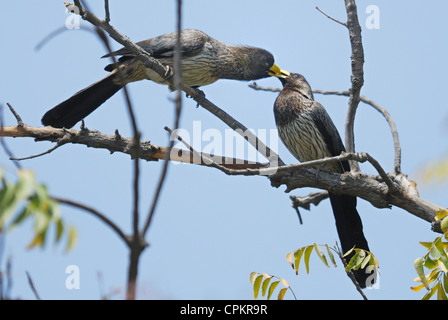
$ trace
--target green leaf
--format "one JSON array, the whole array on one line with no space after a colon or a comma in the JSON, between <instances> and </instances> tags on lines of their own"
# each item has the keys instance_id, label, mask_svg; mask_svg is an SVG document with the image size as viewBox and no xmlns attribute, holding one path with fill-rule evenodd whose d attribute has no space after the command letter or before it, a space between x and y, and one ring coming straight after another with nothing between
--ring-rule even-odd
<instances>
[{"instance_id":1,"label":"green leaf","mask_svg":"<svg viewBox=\"0 0 448 320\"><path fill-rule=\"evenodd\" d=\"M431 249L433 245L433 242L419 242L421 245L428 249Z\"/></svg>"},{"instance_id":2,"label":"green leaf","mask_svg":"<svg viewBox=\"0 0 448 320\"><path fill-rule=\"evenodd\" d=\"M74 246L76 244L77 236L76 229L71 226L69 227L68 238L68 242L65 251L67 252L71 250Z\"/></svg>"},{"instance_id":3,"label":"green leaf","mask_svg":"<svg viewBox=\"0 0 448 320\"><path fill-rule=\"evenodd\" d=\"M448 293L448 273L444 273L443 278L443 285L445 289L445 292Z\"/></svg>"},{"instance_id":4,"label":"green leaf","mask_svg":"<svg viewBox=\"0 0 448 320\"><path fill-rule=\"evenodd\" d=\"M272 282L270 286L269 286L267 299L270 300L270 299L272 295L272 294L279 283L281 281L274 281L276 282Z\"/></svg>"},{"instance_id":5,"label":"green leaf","mask_svg":"<svg viewBox=\"0 0 448 320\"><path fill-rule=\"evenodd\" d=\"M263 277L264 276L261 275L257 276L254 282L254 299L257 299L259 292L260 287L262 282Z\"/></svg>"},{"instance_id":6,"label":"green leaf","mask_svg":"<svg viewBox=\"0 0 448 320\"><path fill-rule=\"evenodd\" d=\"M448 257L443 247L443 244L441 240L441 237L439 237L435 242L435 247L436 247L438 251L440 256L439 261L441 261L443 264L443 268L441 265L441 269L445 272L448 272ZM439 265L440 267L440 264Z\"/></svg>"},{"instance_id":7,"label":"green leaf","mask_svg":"<svg viewBox=\"0 0 448 320\"><path fill-rule=\"evenodd\" d=\"M28 170L23 170L23 169L18 171L19 182L16 186L16 197L17 197L21 200L27 198L29 194L31 194L32 190L34 189L35 185L34 173L32 171Z\"/></svg>"},{"instance_id":8,"label":"green leaf","mask_svg":"<svg viewBox=\"0 0 448 320\"><path fill-rule=\"evenodd\" d=\"M283 300L285 294L287 290L287 288L282 288L279 293L278 296L278 300Z\"/></svg>"},{"instance_id":9,"label":"green leaf","mask_svg":"<svg viewBox=\"0 0 448 320\"><path fill-rule=\"evenodd\" d=\"M27 249L31 249L37 246L38 247L43 247L45 243L45 240L46 232L44 231L45 232L37 233L32 241L28 244Z\"/></svg>"},{"instance_id":10,"label":"green leaf","mask_svg":"<svg viewBox=\"0 0 448 320\"><path fill-rule=\"evenodd\" d=\"M307 246L304 253L304 260L307 273L308 275L309 273L309 261L311 253L314 247L315 246L309 245L311 246Z\"/></svg>"},{"instance_id":11,"label":"green leaf","mask_svg":"<svg viewBox=\"0 0 448 320\"><path fill-rule=\"evenodd\" d=\"M18 214L17 214L10 224L9 223L8 229L12 229L18 225L27 218L29 217L32 212L26 207Z\"/></svg>"},{"instance_id":12,"label":"green leaf","mask_svg":"<svg viewBox=\"0 0 448 320\"><path fill-rule=\"evenodd\" d=\"M448 217L448 211L447 211L443 209L440 209L436 211L436 219L439 220L444 219L447 215Z\"/></svg>"},{"instance_id":13,"label":"green leaf","mask_svg":"<svg viewBox=\"0 0 448 320\"><path fill-rule=\"evenodd\" d=\"M430 289L430 290L428 289L430 288L426 288L430 291L428 291L422 298L422 300L429 300L434 294L437 290L437 286L434 286L434 287Z\"/></svg>"},{"instance_id":14,"label":"green leaf","mask_svg":"<svg viewBox=\"0 0 448 320\"><path fill-rule=\"evenodd\" d=\"M358 270L366 255L366 253L364 250L359 249L355 250L356 254L351 258L345 269L347 271L354 270Z\"/></svg>"},{"instance_id":15,"label":"green leaf","mask_svg":"<svg viewBox=\"0 0 448 320\"><path fill-rule=\"evenodd\" d=\"M421 256L414 261L414 266L418 275L420 278L420 280L427 290L429 290L429 287L426 276L425 275L423 267L423 259Z\"/></svg>"},{"instance_id":16,"label":"green leaf","mask_svg":"<svg viewBox=\"0 0 448 320\"><path fill-rule=\"evenodd\" d=\"M433 245L429 251L429 253L433 260L437 260L441 258L441 256L440 252L436 246L435 247L435 243L433 243Z\"/></svg>"},{"instance_id":17,"label":"green leaf","mask_svg":"<svg viewBox=\"0 0 448 320\"><path fill-rule=\"evenodd\" d=\"M344 253L343 257L345 257L349 255L355 248L354 247L352 248L345 253Z\"/></svg>"},{"instance_id":18,"label":"green leaf","mask_svg":"<svg viewBox=\"0 0 448 320\"><path fill-rule=\"evenodd\" d=\"M64 229L63 222L62 224L62 219L57 219L56 224L56 229L57 227L56 234L56 242L57 242L61 239Z\"/></svg>"},{"instance_id":19,"label":"green leaf","mask_svg":"<svg viewBox=\"0 0 448 320\"><path fill-rule=\"evenodd\" d=\"M427 276L426 274L426 278L428 279L428 284L431 283L438 278L441 272L439 269L434 269L436 270L432 270Z\"/></svg>"},{"instance_id":20,"label":"green leaf","mask_svg":"<svg viewBox=\"0 0 448 320\"><path fill-rule=\"evenodd\" d=\"M360 265L360 268L363 269L367 266L366 265L370 263L371 259L371 255L369 252L364 259L362 261Z\"/></svg>"},{"instance_id":21,"label":"green leaf","mask_svg":"<svg viewBox=\"0 0 448 320\"><path fill-rule=\"evenodd\" d=\"M28 170L19 170L17 173L17 182L13 183L6 181L1 185L0 194L0 231L5 227L7 231L20 225L26 220L32 219L34 224L34 229L32 239L27 248L43 247L47 239L48 230L53 225L56 229L56 242L60 241L65 234L68 238L68 242L66 250L74 246L76 234L73 228L69 229L65 232L66 229L62 220L59 206L57 202L51 199L45 185L36 183L34 173Z\"/></svg>"},{"instance_id":22,"label":"green leaf","mask_svg":"<svg viewBox=\"0 0 448 320\"><path fill-rule=\"evenodd\" d=\"M424 259L424 266L429 269L431 270L432 269L436 268L438 265L437 261L432 260L429 256Z\"/></svg>"},{"instance_id":23,"label":"green leaf","mask_svg":"<svg viewBox=\"0 0 448 320\"><path fill-rule=\"evenodd\" d=\"M447 295L446 295L441 282L440 281L437 285L438 289L437 287L437 300L448 300Z\"/></svg>"},{"instance_id":24,"label":"green leaf","mask_svg":"<svg viewBox=\"0 0 448 320\"><path fill-rule=\"evenodd\" d=\"M448 216L446 217L444 217L441 223L441 229L443 233L446 233L448 230Z\"/></svg>"},{"instance_id":25,"label":"green leaf","mask_svg":"<svg viewBox=\"0 0 448 320\"><path fill-rule=\"evenodd\" d=\"M316 254L318 255L320 259L324 264L326 266L329 268L329 265L325 256L323 252L317 244L315 242L314 246Z\"/></svg>"},{"instance_id":26,"label":"green leaf","mask_svg":"<svg viewBox=\"0 0 448 320\"><path fill-rule=\"evenodd\" d=\"M296 275L298 274L299 267L302 256L305 250L305 248L304 247L299 249L294 252L294 259Z\"/></svg>"},{"instance_id":27,"label":"green leaf","mask_svg":"<svg viewBox=\"0 0 448 320\"><path fill-rule=\"evenodd\" d=\"M334 256L332 252L331 253L331 249L326 243L325 245L327 249L327 252L330 258L330 260L334 266L335 267L337 267L336 261Z\"/></svg>"},{"instance_id":28,"label":"green leaf","mask_svg":"<svg viewBox=\"0 0 448 320\"><path fill-rule=\"evenodd\" d=\"M411 287L411 291L412 290L416 292L420 291L423 287L424 289L424 284L422 284L420 285L415 287Z\"/></svg>"},{"instance_id":29,"label":"green leaf","mask_svg":"<svg viewBox=\"0 0 448 320\"><path fill-rule=\"evenodd\" d=\"M262 286L262 296L265 296L266 292L267 289L270 282L271 278L267 278L263 281Z\"/></svg>"}]
</instances>

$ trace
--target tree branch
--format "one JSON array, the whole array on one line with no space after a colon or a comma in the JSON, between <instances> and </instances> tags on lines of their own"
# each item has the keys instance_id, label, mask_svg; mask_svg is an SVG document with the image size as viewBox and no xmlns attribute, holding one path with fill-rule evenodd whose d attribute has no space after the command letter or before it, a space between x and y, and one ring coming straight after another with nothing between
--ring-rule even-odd
<instances>
[{"instance_id":1,"label":"tree branch","mask_svg":"<svg viewBox=\"0 0 448 320\"><path fill-rule=\"evenodd\" d=\"M389 208L393 206L397 206L422 219L431 223L434 231L440 232L440 226L435 220L436 211L445 207L434 204L419 197L415 184L403 174L386 174L380 171L378 176L355 173L336 174L315 169L310 167L336 161L351 160L372 162L372 158L364 153L347 153L336 157L328 158L280 167L271 167L270 164L252 163L238 159L228 158L221 158L220 166L214 166L229 175L250 175L269 176L272 186L277 187L283 185L287 187L286 192L303 187L311 187L328 190L334 193L346 194L362 198L378 208ZM133 138L124 138L118 135L105 135L99 132L85 129L80 131L75 130L57 129L49 127L37 128L23 124L23 126L7 127L0 128L0 135L12 137L34 137L38 141L46 140L55 142L63 137L70 137L70 143L83 144L90 147L106 149L112 152L122 152L134 156L131 146ZM156 146L147 141L140 141L138 157L150 161L165 159L169 148ZM209 161L204 161L189 150L173 149L168 160L190 163L213 167ZM208 154L204 154L205 159L212 158L215 163L218 157Z\"/></svg>"},{"instance_id":2,"label":"tree branch","mask_svg":"<svg viewBox=\"0 0 448 320\"><path fill-rule=\"evenodd\" d=\"M364 54L361 33L361 28L358 20L356 4L354 0L345 0L347 15L347 22L346 24L349 31L350 42L352 50L351 61L352 72L351 79L352 86L350 90L349 105L347 112L345 128L345 145L348 152L355 152L354 129L354 121L357 109L360 99L360 92L364 82L364 73L363 69L364 59ZM359 166L355 163L352 162L353 167L352 168L357 171L360 171Z\"/></svg>"},{"instance_id":3,"label":"tree branch","mask_svg":"<svg viewBox=\"0 0 448 320\"><path fill-rule=\"evenodd\" d=\"M347 22L344 23L330 16L317 7L316 9L332 20L348 28L352 53L351 56L351 67L352 71L351 78L352 88L351 86L346 118L345 129L345 146L348 152L355 152L354 129L354 121L357 107L358 107L360 99L360 92L364 82L364 74L363 70L364 58L364 54L361 33L361 29L358 18L356 4L354 0L345 0L345 4L347 16ZM360 171L358 163L350 162L352 170Z\"/></svg>"},{"instance_id":4,"label":"tree branch","mask_svg":"<svg viewBox=\"0 0 448 320\"><path fill-rule=\"evenodd\" d=\"M125 243L128 247L132 244L129 237L113 222L106 216L95 209L77 202L53 196L51 198L56 201L60 203L80 209L90 213L91 214L96 217L112 229Z\"/></svg>"},{"instance_id":5,"label":"tree branch","mask_svg":"<svg viewBox=\"0 0 448 320\"><path fill-rule=\"evenodd\" d=\"M90 130L85 128L81 130L69 129L60 129L49 127L34 127L24 124L20 127L16 126L0 127L0 137L31 137L36 139L36 141L48 141L57 143L61 139L66 139L66 143L80 144L88 147L108 150L110 153L119 152L127 154L135 159L136 155L132 146L133 138L122 137L117 131L114 135L107 135L95 130ZM170 152L168 147L154 145L144 140L139 143L138 150L139 148L138 157L143 160L152 161L165 160L207 166L211 166L210 162L203 161L201 157L210 158L215 162L226 168L235 170L264 168L269 166L269 163L262 163L249 161L241 159L201 153L199 157L187 150L174 148Z\"/></svg>"}]
</instances>

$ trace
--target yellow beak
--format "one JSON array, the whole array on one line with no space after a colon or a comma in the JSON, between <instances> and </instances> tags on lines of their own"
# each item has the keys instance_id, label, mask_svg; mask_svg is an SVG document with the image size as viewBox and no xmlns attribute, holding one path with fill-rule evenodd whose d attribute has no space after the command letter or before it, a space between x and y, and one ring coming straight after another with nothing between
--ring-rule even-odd
<instances>
[{"instance_id":1,"label":"yellow beak","mask_svg":"<svg viewBox=\"0 0 448 320\"><path fill-rule=\"evenodd\" d=\"M285 78L289 76L290 74L289 72L285 70L281 70L278 65L274 64L270 69L270 70L268 73L269 76L274 76L280 78Z\"/></svg>"}]
</instances>

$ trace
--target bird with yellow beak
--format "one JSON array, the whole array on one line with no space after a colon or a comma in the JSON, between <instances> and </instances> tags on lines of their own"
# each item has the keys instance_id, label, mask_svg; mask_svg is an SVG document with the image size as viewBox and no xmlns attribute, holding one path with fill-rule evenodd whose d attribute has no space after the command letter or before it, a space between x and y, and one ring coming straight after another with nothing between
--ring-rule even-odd
<instances>
[{"instance_id":1,"label":"bird with yellow beak","mask_svg":"<svg viewBox=\"0 0 448 320\"><path fill-rule=\"evenodd\" d=\"M180 42L182 81L185 85L192 87L198 87L208 85L220 79L246 80L245 81L261 79L270 76L281 76L282 70L275 64L273 55L265 49L247 46L231 46L217 40L199 30L187 29L181 31ZM82 90L45 113L42 119L42 124L60 128L70 128L95 110L125 85L131 82L148 79L157 83L169 85L169 80L165 79L151 69L145 67L141 60L126 48L123 48L104 56L120 56L117 63L106 66L105 70L110 72L106 77ZM136 43L153 57L158 59L160 63L173 67L174 63L174 54L177 41L177 31Z\"/></svg>"}]
</instances>

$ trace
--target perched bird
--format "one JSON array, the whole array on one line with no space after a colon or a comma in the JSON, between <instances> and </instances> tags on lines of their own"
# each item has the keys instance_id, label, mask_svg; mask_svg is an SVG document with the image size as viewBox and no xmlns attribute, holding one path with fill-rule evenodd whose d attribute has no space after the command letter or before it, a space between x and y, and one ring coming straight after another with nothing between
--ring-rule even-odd
<instances>
[{"instance_id":1,"label":"perched bird","mask_svg":"<svg viewBox=\"0 0 448 320\"><path fill-rule=\"evenodd\" d=\"M336 127L328 114L322 105L314 100L313 94L310 85L301 74L291 73L287 76L285 71L284 76L278 76L284 87L274 103L274 115L280 138L288 149L298 160L302 162L340 155L345 149ZM355 247L369 251L368 243L364 236L362 222L356 208L357 202L356 197L345 195L336 194L328 192L336 223L336 227L341 244L344 253ZM319 169L340 173L351 171L347 161L333 162L322 167ZM355 277L361 287L365 288L368 275L364 270L354 270ZM347 258L352 259L353 253Z\"/></svg>"},{"instance_id":2,"label":"perched bird","mask_svg":"<svg viewBox=\"0 0 448 320\"><path fill-rule=\"evenodd\" d=\"M184 84L193 87L205 86L220 79L253 80L264 78L275 75L282 70L275 64L273 55L264 49L246 46L230 46L213 38L201 31L193 29L186 29L181 31L180 43L181 47L181 70ZM90 114L125 85L131 82L147 79L163 84L168 84L168 81L152 70L148 68L125 47L102 57L121 56L117 63L106 66L105 70L110 71L109 75L79 92L50 110L43 117L41 122L45 125L61 128L70 128ZM157 59L163 64L173 67L174 54L177 38L177 31L136 43L153 57ZM122 70L121 74L117 73L120 68Z\"/></svg>"}]
</instances>

